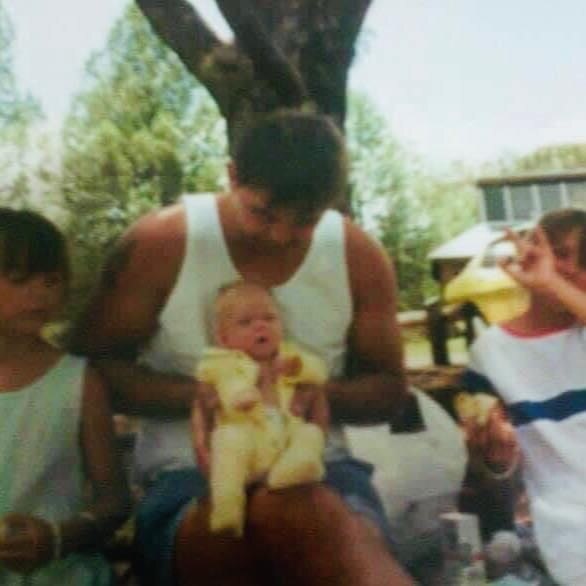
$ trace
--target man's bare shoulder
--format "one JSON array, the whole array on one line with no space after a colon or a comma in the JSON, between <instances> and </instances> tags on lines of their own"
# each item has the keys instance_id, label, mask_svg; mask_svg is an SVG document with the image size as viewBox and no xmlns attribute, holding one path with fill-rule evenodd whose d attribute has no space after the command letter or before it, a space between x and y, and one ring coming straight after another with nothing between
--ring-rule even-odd
<instances>
[{"instance_id":1,"label":"man's bare shoulder","mask_svg":"<svg viewBox=\"0 0 586 586\"><path fill-rule=\"evenodd\" d=\"M125 238L135 243L142 251L154 253L160 261L167 260L167 257L182 253L186 235L185 209L180 203L160 210L154 210L137 221L129 230Z\"/></svg>"},{"instance_id":2,"label":"man's bare shoulder","mask_svg":"<svg viewBox=\"0 0 586 586\"><path fill-rule=\"evenodd\" d=\"M143 246L158 245L184 239L186 229L184 205L180 204L176 204L161 209L153 210L140 218L126 231L125 238L139 243Z\"/></svg>"},{"instance_id":3,"label":"man's bare shoulder","mask_svg":"<svg viewBox=\"0 0 586 586\"><path fill-rule=\"evenodd\" d=\"M183 205L177 204L166 208L153 211L138 219L123 235L110 255L105 268L105 282L119 280L123 274L137 284L156 284L165 288L168 283L172 281L183 259L186 234L185 217Z\"/></svg>"}]
</instances>

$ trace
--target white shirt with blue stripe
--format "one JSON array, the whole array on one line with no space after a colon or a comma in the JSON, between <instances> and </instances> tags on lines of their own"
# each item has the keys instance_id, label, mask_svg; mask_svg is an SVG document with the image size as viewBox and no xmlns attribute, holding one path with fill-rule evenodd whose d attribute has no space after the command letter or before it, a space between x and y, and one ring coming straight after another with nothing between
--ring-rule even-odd
<instances>
[{"instance_id":1,"label":"white shirt with blue stripe","mask_svg":"<svg viewBox=\"0 0 586 586\"><path fill-rule=\"evenodd\" d=\"M523 472L530 503L537 541L549 570L560 584L571 586L586 585L586 327L578 326L530 337L515 335L500 326L492 326L483 333L472 346L469 366L464 376L466 389L497 393L504 401L516 431L523 457Z\"/></svg>"}]
</instances>

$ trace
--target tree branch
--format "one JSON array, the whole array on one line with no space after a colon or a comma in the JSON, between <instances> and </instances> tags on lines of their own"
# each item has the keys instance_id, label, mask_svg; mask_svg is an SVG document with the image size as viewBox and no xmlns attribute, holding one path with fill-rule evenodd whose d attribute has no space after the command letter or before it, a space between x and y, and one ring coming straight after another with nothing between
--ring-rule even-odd
<instances>
[{"instance_id":1,"label":"tree branch","mask_svg":"<svg viewBox=\"0 0 586 586\"><path fill-rule=\"evenodd\" d=\"M222 46L221 42L189 2L185 0L136 0L140 9L160 38L177 54L188 70L204 83L206 76L206 60L215 48Z\"/></svg>"},{"instance_id":2,"label":"tree branch","mask_svg":"<svg viewBox=\"0 0 586 586\"><path fill-rule=\"evenodd\" d=\"M300 74L285 55L272 40L252 6L248 0L217 0L217 5L232 29L238 44L246 53L253 63L256 74L269 84L285 106L294 107L301 107L307 98L306 87Z\"/></svg>"},{"instance_id":3,"label":"tree branch","mask_svg":"<svg viewBox=\"0 0 586 586\"><path fill-rule=\"evenodd\" d=\"M355 53L354 48L365 17L372 0L345 0L340 2L338 1L332 2L338 9L338 18L340 35L345 46L347 59L346 66L349 68Z\"/></svg>"},{"instance_id":4,"label":"tree branch","mask_svg":"<svg viewBox=\"0 0 586 586\"><path fill-rule=\"evenodd\" d=\"M305 80L309 96L318 106L319 110L332 116L343 129L346 112L346 100L348 72L355 54L355 44L371 0L323 0L308 4L303 26L308 32L308 38L301 50L299 64L301 74Z\"/></svg>"}]
</instances>

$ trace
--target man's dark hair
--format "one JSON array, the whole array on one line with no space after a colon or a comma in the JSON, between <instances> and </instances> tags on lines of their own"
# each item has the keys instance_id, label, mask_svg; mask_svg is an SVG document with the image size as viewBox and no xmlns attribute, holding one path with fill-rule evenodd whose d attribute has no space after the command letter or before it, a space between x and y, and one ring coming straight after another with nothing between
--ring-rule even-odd
<instances>
[{"instance_id":1,"label":"man's dark hair","mask_svg":"<svg viewBox=\"0 0 586 586\"><path fill-rule=\"evenodd\" d=\"M48 220L39 214L31 211L0 207L0 274L18 273L24 278L37 274L58 272L67 280L69 276L69 261L66 242L60 231Z\"/></svg>"},{"instance_id":2,"label":"man's dark hair","mask_svg":"<svg viewBox=\"0 0 586 586\"><path fill-rule=\"evenodd\" d=\"M304 213L327 207L343 195L347 180L347 159L343 136L332 121L325 116L291 111L284 111L268 116L244 132L233 151L233 158L237 179L241 185L266 190L271 198L271 203L278 207L290 207Z\"/></svg>"},{"instance_id":3,"label":"man's dark hair","mask_svg":"<svg viewBox=\"0 0 586 586\"><path fill-rule=\"evenodd\" d=\"M547 236L550 243L553 243L569 233L577 229L579 241L579 251L578 260L579 264L582 268L586 268L586 210L577 208L568 208L553 211L546 213L541 219L539 223Z\"/></svg>"}]
</instances>

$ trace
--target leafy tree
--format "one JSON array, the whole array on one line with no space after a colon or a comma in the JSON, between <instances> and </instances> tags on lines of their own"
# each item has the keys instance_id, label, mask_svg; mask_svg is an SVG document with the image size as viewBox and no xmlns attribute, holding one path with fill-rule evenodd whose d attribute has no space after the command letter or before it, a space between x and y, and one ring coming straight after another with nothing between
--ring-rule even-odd
<instances>
[{"instance_id":1,"label":"leafy tree","mask_svg":"<svg viewBox=\"0 0 586 586\"><path fill-rule=\"evenodd\" d=\"M452 238L471 226L478 221L478 192L475 186L476 174L471 170L460 167L452 171L448 170L443 174L431 174L421 169L416 176L416 186L417 196L422 206L431 218L430 227L432 239L434 247Z\"/></svg>"},{"instance_id":2,"label":"leafy tree","mask_svg":"<svg viewBox=\"0 0 586 586\"><path fill-rule=\"evenodd\" d=\"M64 128L63 189L71 217L70 232L78 257L76 262L80 276L80 287L85 291L111 243L129 223L150 209L173 202L181 192L215 190L220 187L225 155L225 127L214 105L201 86L187 73L177 57L158 40L139 11L131 4L113 28L104 49L92 56L87 66L84 89L75 99Z\"/></svg>"},{"instance_id":3,"label":"leafy tree","mask_svg":"<svg viewBox=\"0 0 586 586\"><path fill-rule=\"evenodd\" d=\"M13 28L0 0L0 183L0 200L1 204L23 205L27 202L30 191L29 178L26 168L26 152L31 140L30 129L32 123L41 119L41 112L39 104L31 97L19 91L13 69L12 48L14 37Z\"/></svg>"},{"instance_id":4,"label":"leafy tree","mask_svg":"<svg viewBox=\"0 0 586 586\"><path fill-rule=\"evenodd\" d=\"M572 144L553 145L542 147L530 153L519 158L513 163L514 172L553 171L557 171L570 170L580 168L586 168L586 144L582 143Z\"/></svg>"},{"instance_id":5,"label":"leafy tree","mask_svg":"<svg viewBox=\"0 0 586 586\"><path fill-rule=\"evenodd\" d=\"M348 71L355 55L355 44L371 0L333 1L270 0L216 0L216 4L234 34L234 41L223 42L206 23L190 0L135 0L160 37L180 58L187 68L208 90L226 121L230 146L246 127L268 113L285 108L319 112L328 115L343 131L346 116ZM348 197L337 205L347 211L350 206Z\"/></svg>"},{"instance_id":6,"label":"leafy tree","mask_svg":"<svg viewBox=\"0 0 586 586\"><path fill-rule=\"evenodd\" d=\"M436 285L431 276L427 256L433 248L471 225L475 218L475 196L473 178L460 172L453 177L436 177L426 173L420 160L406 152L393 138L386 121L365 96L354 94L350 96L347 126L347 137L351 158L351 178L355 218L367 229L378 237L394 259L397 274L401 309L421 307L425 300L436 292Z\"/></svg>"},{"instance_id":7,"label":"leafy tree","mask_svg":"<svg viewBox=\"0 0 586 586\"><path fill-rule=\"evenodd\" d=\"M363 94L355 93L350 95L348 118L346 124L346 135L351 164L350 171L353 196L352 205L354 215L357 221L367 228L376 230L377 221L380 215L386 215L397 205L404 195L406 185L408 181L408 161L404 152L392 137L386 122L370 100Z\"/></svg>"},{"instance_id":8,"label":"leafy tree","mask_svg":"<svg viewBox=\"0 0 586 586\"><path fill-rule=\"evenodd\" d=\"M406 154L393 139L382 115L375 110L371 102L364 95L351 95L349 102L349 114L347 122L347 137L351 163L351 178L354 214L357 221L378 237L394 259L402 307L417 303L425 268L421 258L429 246L424 228L426 221L421 225L422 216L417 212L418 204L411 189L411 163Z\"/></svg>"},{"instance_id":9,"label":"leafy tree","mask_svg":"<svg viewBox=\"0 0 586 586\"><path fill-rule=\"evenodd\" d=\"M159 35L179 56L190 72L206 86L226 120L231 138L257 117L280 108L310 108L329 115L342 127L345 121L347 76L354 54L354 45L371 0L354 0L350 2L310 2L293 0L215 0L218 7L234 34L234 42L222 42L209 27L192 4L186 0L137 0L138 5Z\"/></svg>"}]
</instances>

